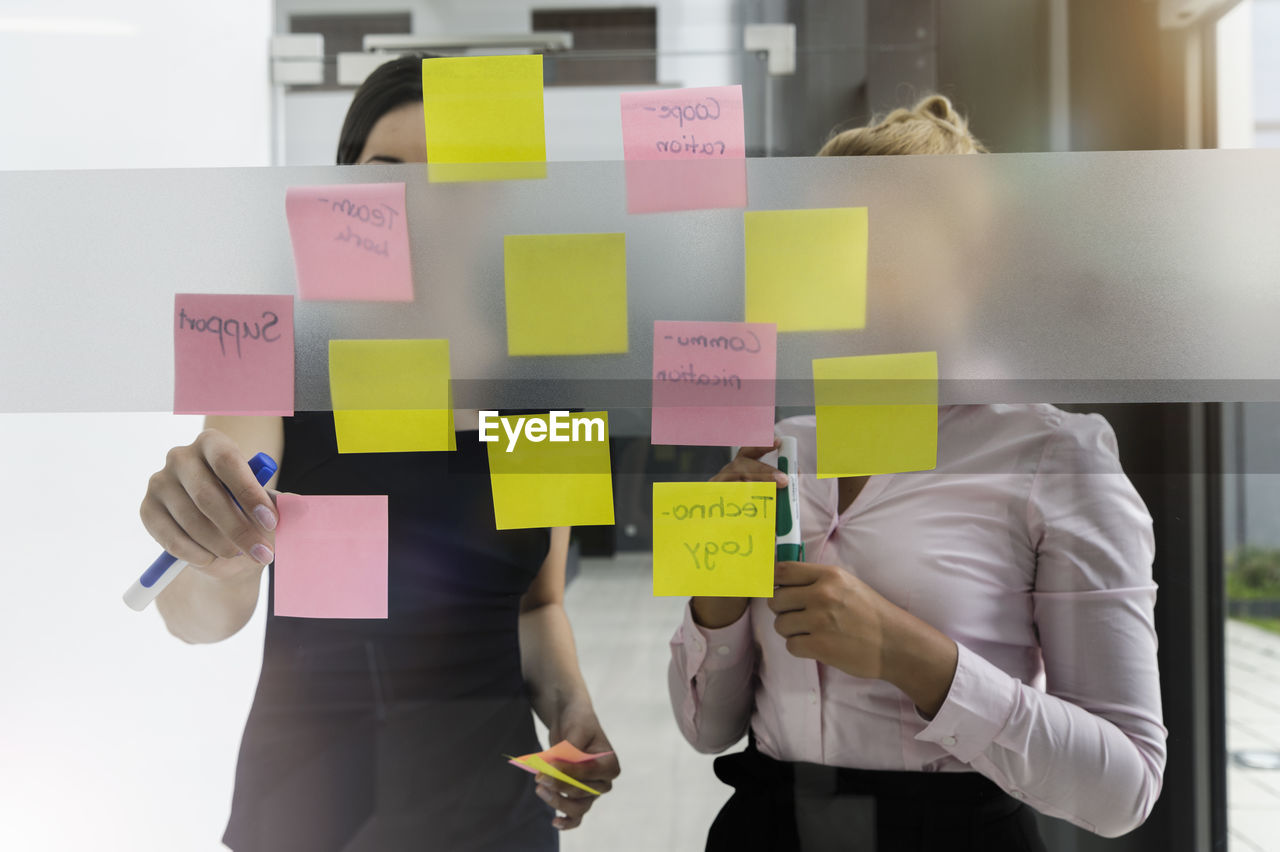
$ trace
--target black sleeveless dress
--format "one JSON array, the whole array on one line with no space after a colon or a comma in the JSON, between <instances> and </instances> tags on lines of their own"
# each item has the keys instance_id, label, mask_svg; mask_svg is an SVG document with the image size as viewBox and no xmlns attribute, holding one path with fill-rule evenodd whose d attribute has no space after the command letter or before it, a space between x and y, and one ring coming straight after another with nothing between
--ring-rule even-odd
<instances>
[{"instance_id":1,"label":"black sleeveless dress","mask_svg":"<svg viewBox=\"0 0 1280 852\"><path fill-rule=\"evenodd\" d=\"M303 494L387 494L389 515L389 617L384 621L275 617L272 575L262 671L239 753L231 816L223 841L236 851L325 852L380 850L557 850L552 810L534 795L531 776L507 764L502 757L539 750L522 674L517 627L519 603L541 566L549 545L548 530L495 531L485 445L471 432L458 432L456 453L337 454L331 412L309 412L285 419L285 451L278 489Z\"/></svg>"}]
</instances>

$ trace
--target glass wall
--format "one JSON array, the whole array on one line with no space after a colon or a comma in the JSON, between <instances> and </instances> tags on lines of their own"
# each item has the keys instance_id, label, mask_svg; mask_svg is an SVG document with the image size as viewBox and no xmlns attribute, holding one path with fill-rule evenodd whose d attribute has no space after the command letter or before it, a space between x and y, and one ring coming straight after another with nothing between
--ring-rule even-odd
<instances>
[{"instance_id":1,"label":"glass wall","mask_svg":"<svg viewBox=\"0 0 1280 852\"><path fill-rule=\"evenodd\" d=\"M331 1L242 2L214 17L141 1L110 13L71 2L0 13L0 67L28 84L6 95L17 121L0 136L0 362L0 428L9 591L0 605L0 765L0 848L219 849L232 812L247 826L254 761L309 735L286 711L299 703L370 729L354 758L315 749L261 800L264 813L312 812L311 830L335 848L373 848L405 788L478 803L528 779L502 762L524 739L482 725L493 768L434 761L494 711L496 666L467 662L500 645L505 685L538 684L556 632L529 629L545 601L525 588L502 588L505 634L478 607L438 607L412 627L439 640L440 658L396 659L397 607L467 588L467 571L440 584L428 564L455 544L417 552L428 573L390 595L390 621L353 620L319 643L267 605L281 600L264 571L249 620L221 642L188 644L171 634L155 607L131 613L118 598L159 549L138 519L149 476L201 431L201 418L174 411L174 293L297 295L295 257L284 200L290 188L403 182L414 301L397 303L295 300L295 409L330 417L332 339L449 339L452 404L458 409L607 411L614 524L577 526L567 553L564 601L591 713L543 712L535 730L541 747L563 738L600 752L575 724L597 718L622 772L561 848L698 849L730 789L680 732L668 692L671 641L689 611L688 598L654 596L654 483L706 481L731 459L731 447L653 443L654 322L750 320L747 212L867 209L865 325L779 333L773 401L778 418L815 412L814 359L934 351L942 415L1053 403L1072 413L1102 412L1119 440L1119 458L1154 521L1157 632L1168 754L1163 793L1142 828L1085 827L1083 788L1047 798L1008 779L1073 771L1063 749L1044 771L1011 776L977 756L925 751L908 732L892 758L911 770L986 770L1045 813L1040 828L1053 849L1190 849L1226 837L1214 814L1227 779L1232 847L1265 849L1280 798L1273 722L1280 531L1280 388L1274 374L1280 156L1270 151L1117 150L1185 147L1193 94L1222 147L1266 148L1270 2L1243 3L1226 19L1163 27L1154 4L983 3L964 16L942 3L657 3L649 48L602 46L545 55L545 179L441 184L415 164L330 165L353 87L306 88L273 81L269 36L294 31L294 17L361 12ZM618 99L624 92L741 85L746 206L631 214ZM505 238L516 234L625 234L624 348L614 352L512 356ZM979 157L808 158L830 134L935 90L948 94L993 153ZM497 2L483 16L468 4L421 1L396 11L430 50L457 55L521 54L531 48L494 46L508 36L535 37L535 11L562 28L581 24L571 11ZM1085 657L1041 659L1040 632L1051 624L1033 571L1012 608L1027 607L1027 642L996 667L1066 713L1090 702L1061 685L1110 651L1089 651L1082 606L1055 635ZM879 565L861 568L895 607L920 613L949 577L904 589ZM945 535L959 541L997 514L1036 549L1026 518L983 496ZM340 765L340 807L286 799ZM926 474L876 473L850 517ZM401 674L435 667L472 686L445 698ZM1128 115L1111 101L1155 86L1161 115ZM983 457L935 476L1001 479L1004 463ZM815 665L814 702L840 702L840 673ZM420 453L392 476L421 483L444 453ZM815 755L850 766L833 721ZM295 431L282 461L292 476L312 466ZM1096 701L1104 737L1133 731ZM273 746L261 742L263 712L281 713ZM1212 60L1191 86L1190 42ZM442 517L471 506L462 492L430 510ZM926 723L901 694L902 732ZM938 620L972 611L938 598ZM574 36L589 46L603 24L590 20ZM993 748L1024 757L1009 730ZM483 451L477 480L485 501L491 485ZM329 43L317 61L336 70L340 59ZM886 507L879 523L898 523L905 510ZM952 636L977 648L991 637ZM301 829L275 845L307 842Z\"/></svg>"}]
</instances>

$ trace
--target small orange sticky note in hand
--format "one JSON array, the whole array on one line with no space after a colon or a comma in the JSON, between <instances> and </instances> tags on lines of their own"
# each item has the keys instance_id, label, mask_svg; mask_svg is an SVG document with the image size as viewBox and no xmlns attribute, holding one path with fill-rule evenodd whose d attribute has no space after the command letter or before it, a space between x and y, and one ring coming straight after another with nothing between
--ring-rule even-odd
<instances>
[{"instance_id":1,"label":"small orange sticky note in hand","mask_svg":"<svg viewBox=\"0 0 1280 852\"><path fill-rule=\"evenodd\" d=\"M595 795L601 795L601 792L590 787L556 768L547 762L547 757L567 763L584 763L613 754L612 750L591 755L582 751L564 739L554 746L545 750L509 759L509 763L531 773L542 773Z\"/></svg>"}]
</instances>

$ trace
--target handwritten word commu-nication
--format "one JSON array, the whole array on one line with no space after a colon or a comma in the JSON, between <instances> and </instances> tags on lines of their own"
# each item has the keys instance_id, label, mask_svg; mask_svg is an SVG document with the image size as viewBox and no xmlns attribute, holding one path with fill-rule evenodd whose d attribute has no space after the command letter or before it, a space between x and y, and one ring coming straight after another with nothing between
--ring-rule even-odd
<instances>
[{"instance_id":1,"label":"handwritten word commu-nication","mask_svg":"<svg viewBox=\"0 0 1280 852\"><path fill-rule=\"evenodd\" d=\"M759 353L762 348L760 340L754 332L749 330L742 334L710 336L706 335L663 335L663 339L675 342L678 347L694 351L712 351L716 350L754 354ZM693 361L686 364L679 364L669 369L660 369L655 372L655 379L659 381L713 387L721 387L742 390L741 376L723 368L718 374L701 371Z\"/></svg>"}]
</instances>

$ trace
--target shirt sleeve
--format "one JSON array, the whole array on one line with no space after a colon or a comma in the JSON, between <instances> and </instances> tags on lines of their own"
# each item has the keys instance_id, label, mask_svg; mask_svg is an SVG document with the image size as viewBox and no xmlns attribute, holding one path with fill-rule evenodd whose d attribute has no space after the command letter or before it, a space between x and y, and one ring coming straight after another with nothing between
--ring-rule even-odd
<instances>
[{"instance_id":1,"label":"shirt sleeve","mask_svg":"<svg viewBox=\"0 0 1280 852\"><path fill-rule=\"evenodd\" d=\"M1113 432L1102 417L1071 415L1046 446L1028 504L1028 522L1038 550L1032 609L1045 669L1046 693L1024 684L961 645L954 680L941 709L916 738L935 743L1038 810L1109 838L1127 833L1145 821L1160 793L1166 754L1153 615L1156 593L1151 571L1154 543L1151 518L1131 483L1121 471Z\"/></svg>"},{"instance_id":2,"label":"shirt sleeve","mask_svg":"<svg viewBox=\"0 0 1280 852\"><path fill-rule=\"evenodd\" d=\"M747 730L754 704L754 690L757 653L751 630L751 607L736 621L722 628L708 630L693 621L691 605L686 605L683 620L670 642L671 656L668 675L669 693L675 718L683 735L699 752L719 753L740 740Z\"/></svg>"}]
</instances>

